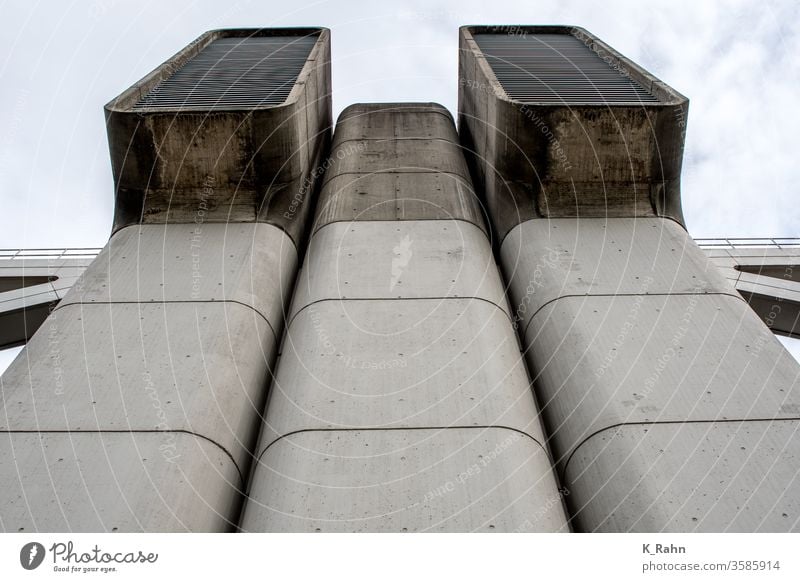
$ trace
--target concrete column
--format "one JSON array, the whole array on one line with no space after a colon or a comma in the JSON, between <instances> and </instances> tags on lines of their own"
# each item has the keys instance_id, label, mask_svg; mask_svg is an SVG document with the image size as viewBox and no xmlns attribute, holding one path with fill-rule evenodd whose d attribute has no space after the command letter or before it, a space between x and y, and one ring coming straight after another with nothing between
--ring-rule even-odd
<instances>
[{"instance_id":1,"label":"concrete column","mask_svg":"<svg viewBox=\"0 0 800 582\"><path fill-rule=\"evenodd\" d=\"M475 40L475 34L504 35L503 27L463 27L460 32L459 129L488 208L521 337L575 529L579 531L794 531L800 529L800 441L799 437L800 367L686 232L680 209L680 172L688 99L583 29L567 27L517 27L517 46L509 48L517 57L541 35L572 35L586 53L574 62L554 52L547 65L569 76L575 72L576 62L591 62L591 70L621 83L635 82L653 98L646 103L619 102L611 92L591 100L574 98L574 84L553 85L563 96L546 103L510 99Z\"/></svg>"},{"instance_id":2,"label":"concrete column","mask_svg":"<svg viewBox=\"0 0 800 582\"><path fill-rule=\"evenodd\" d=\"M281 230L269 224L217 224L134 225L119 230L3 376L2 454L5 467L2 491L3 525L6 530L105 531L224 531L235 523L252 447L281 328L283 299L291 288L297 260L293 243Z\"/></svg>"},{"instance_id":3,"label":"concrete column","mask_svg":"<svg viewBox=\"0 0 800 582\"><path fill-rule=\"evenodd\" d=\"M532 219L513 229L502 246L502 263L510 274L511 295L520 317L520 329L564 485L568 490L574 528L584 531L789 531L798 529L800 482L796 460L800 375L796 362L682 227L667 219Z\"/></svg>"},{"instance_id":4,"label":"concrete column","mask_svg":"<svg viewBox=\"0 0 800 582\"><path fill-rule=\"evenodd\" d=\"M275 381L271 391L241 529L247 531L566 531L566 520L525 367L521 359L500 277L449 112L435 104L377 104L349 106L339 119L310 244L294 296Z\"/></svg>"},{"instance_id":5,"label":"concrete column","mask_svg":"<svg viewBox=\"0 0 800 582\"><path fill-rule=\"evenodd\" d=\"M210 112L186 102L186 109L150 111L135 104L210 43L224 36L258 37L270 31L217 31L206 34L107 106L109 139L116 186L115 226L111 239L1 378L3 413L0 417L0 487L1 527L7 531L229 531L236 526L284 318L284 311L296 276L298 252L307 230L307 217L318 174L313 173L327 147L330 122L329 43L327 31L285 30L279 34L317 35L311 53L285 103L273 107Z\"/></svg>"}]
</instances>

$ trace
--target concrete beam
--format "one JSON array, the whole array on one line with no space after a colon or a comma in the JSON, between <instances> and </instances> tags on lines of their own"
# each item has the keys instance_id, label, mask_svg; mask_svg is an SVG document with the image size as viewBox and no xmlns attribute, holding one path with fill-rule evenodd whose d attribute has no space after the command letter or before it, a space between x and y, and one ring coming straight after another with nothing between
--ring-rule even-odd
<instances>
[{"instance_id":1,"label":"concrete beam","mask_svg":"<svg viewBox=\"0 0 800 582\"><path fill-rule=\"evenodd\" d=\"M29 340L62 298L91 262L100 249L83 249L75 251L76 256L79 251L84 255L73 258L65 258L65 253L70 253L70 249L33 249L0 252L0 349L22 345Z\"/></svg>"},{"instance_id":2,"label":"concrete beam","mask_svg":"<svg viewBox=\"0 0 800 582\"><path fill-rule=\"evenodd\" d=\"M705 248L712 261L731 282L768 327L775 333L796 338L800 337L800 248L795 247L781 248L774 245L765 246L720 248L717 246Z\"/></svg>"}]
</instances>

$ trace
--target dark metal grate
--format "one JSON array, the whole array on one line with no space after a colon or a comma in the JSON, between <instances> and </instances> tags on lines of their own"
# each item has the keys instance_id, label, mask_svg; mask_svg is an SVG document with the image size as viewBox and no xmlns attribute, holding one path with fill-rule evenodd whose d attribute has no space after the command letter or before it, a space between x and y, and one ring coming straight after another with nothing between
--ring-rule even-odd
<instances>
[{"instance_id":1,"label":"dark metal grate","mask_svg":"<svg viewBox=\"0 0 800 582\"><path fill-rule=\"evenodd\" d=\"M314 35L308 36L228 37L214 40L173 74L155 87L136 104L131 110L160 109L197 109L201 110L262 107L281 104L286 100L318 37Z\"/></svg>"},{"instance_id":2,"label":"dark metal grate","mask_svg":"<svg viewBox=\"0 0 800 582\"><path fill-rule=\"evenodd\" d=\"M510 98L521 102L554 104L571 103L583 103L602 104L609 103L654 102L659 101L623 71L614 67L574 36L566 34L485 34L474 34L474 39L493 70L497 79Z\"/></svg>"}]
</instances>

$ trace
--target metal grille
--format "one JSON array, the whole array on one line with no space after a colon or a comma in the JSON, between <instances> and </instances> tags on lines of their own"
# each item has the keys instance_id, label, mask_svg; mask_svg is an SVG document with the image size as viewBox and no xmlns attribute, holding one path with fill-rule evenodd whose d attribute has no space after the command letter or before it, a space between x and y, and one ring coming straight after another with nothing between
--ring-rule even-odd
<instances>
[{"instance_id":1,"label":"metal grille","mask_svg":"<svg viewBox=\"0 0 800 582\"><path fill-rule=\"evenodd\" d=\"M523 102L553 104L587 103L594 104L642 102L657 102L658 100L624 72L611 65L578 39L568 34L485 34L477 33L474 38L503 88L510 98Z\"/></svg>"},{"instance_id":2,"label":"metal grille","mask_svg":"<svg viewBox=\"0 0 800 582\"><path fill-rule=\"evenodd\" d=\"M317 39L317 35L305 36L232 37L216 39L172 75L160 83L135 104L132 110L157 109L197 109L201 110L262 107L281 104L286 100Z\"/></svg>"}]
</instances>

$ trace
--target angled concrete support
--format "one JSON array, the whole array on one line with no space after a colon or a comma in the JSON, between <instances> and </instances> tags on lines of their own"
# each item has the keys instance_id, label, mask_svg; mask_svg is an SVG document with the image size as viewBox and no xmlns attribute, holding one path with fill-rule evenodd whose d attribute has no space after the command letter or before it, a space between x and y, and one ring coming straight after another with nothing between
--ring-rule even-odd
<instances>
[{"instance_id":1,"label":"angled concrete support","mask_svg":"<svg viewBox=\"0 0 800 582\"><path fill-rule=\"evenodd\" d=\"M217 31L207 34L107 106L109 140L117 190L115 229L107 245L74 285L1 379L3 412L0 416L0 463L8 469L0 477L1 526L8 531L229 531L236 526L290 292L293 286L316 178L315 169L326 146L330 123L329 40L326 29L278 31ZM236 45L253 40L247 51L266 51L258 61L268 64L276 43L311 38L288 97L278 105L232 108L224 95L207 95L201 83L175 103L182 72L219 40L227 42L224 53L235 57Z\"/></svg>"},{"instance_id":2,"label":"angled concrete support","mask_svg":"<svg viewBox=\"0 0 800 582\"><path fill-rule=\"evenodd\" d=\"M741 246L721 244L729 248L720 248L720 242L705 249L711 260L734 285L739 292L769 328L775 333L791 337L800 338L800 248L795 244L783 248L779 245L773 244L760 245L755 240L750 248L743 242Z\"/></svg>"},{"instance_id":3,"label":"angled concrete support","mask_svg":"<svg viewBox=\"0 0 800 582\"><path fill-rule=\"evenodd\" d=\"M95 257L99 249L47 249L25 250L20 249L15 251L0 251L0 349L22 345L29 340Z\"/></svg>"},{"instance_id":4,"label":"angled concrete support","mask_svg":"<svg viewBox=\"0 0 800 582\"><path fill-rule=\"evenodd\" d=\"M450 114L436 104L351 105L340 117L314 225L314 232L297 286L258 449L258 457L241 526L243 531L567 531L566 519L528 377L514 335L504 291Z\"/></svg>"}]
</instances>

